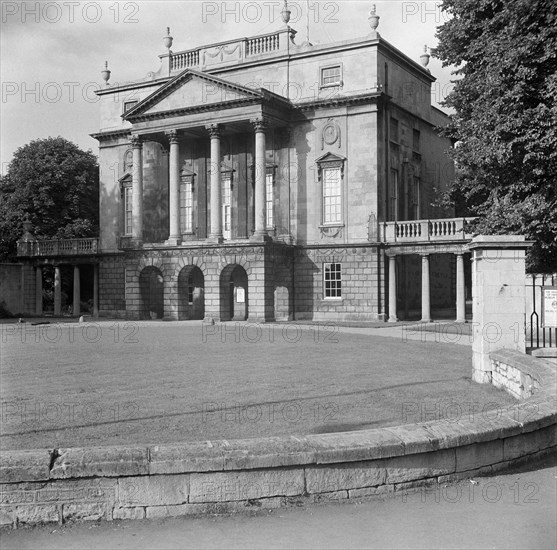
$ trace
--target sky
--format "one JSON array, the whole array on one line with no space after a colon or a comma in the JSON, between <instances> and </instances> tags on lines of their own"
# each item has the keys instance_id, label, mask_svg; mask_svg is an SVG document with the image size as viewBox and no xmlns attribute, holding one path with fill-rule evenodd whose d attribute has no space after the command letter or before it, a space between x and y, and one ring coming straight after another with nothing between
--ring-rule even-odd
<instances>
[{"instance_id":1,"label":"sky","mask_svg":"<svg viewBox=\"0 0 557 550\"><path fill-rule=\"evenodd\" d=\"M142 1L87 1L67 0L19 1L1 0L0 65L2 96L0 107L0 169L4 175L16 149L35 139L61 135L84 149L98 153L98 142L88 135L99 129L99 105L94 90L102 86L101 70L107 60L112 83L140 79L160 67L159 55L165 53L163 39L169 26L174 39L172 50L176 52L212 43L271 32L284 27L280 14L284 0L238 1ZM314 44L322 44L366 36L371 31L367 18L374 3L362 0L299 0L287 2L292 12L290 26L299 31L295 42L300 44L306 40L309 26L309 40ZM448 19L437 2L387 0L375 3L380 22L377 30L383 38L417 61L425 45L436 47L435 28ZM432 93L432 104L437 106L450 89L451 67L442 67L439 60L432 58L428 67L437 80Z\"/></svg>"}]
</instances>

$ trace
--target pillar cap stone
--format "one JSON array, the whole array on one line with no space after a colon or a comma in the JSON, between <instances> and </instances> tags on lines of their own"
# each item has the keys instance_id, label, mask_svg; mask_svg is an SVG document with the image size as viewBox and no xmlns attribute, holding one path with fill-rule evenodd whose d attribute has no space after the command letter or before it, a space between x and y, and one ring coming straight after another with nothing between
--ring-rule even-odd
<instances>
[{"instance_id":1,"label":"pillar cap stone","mask_svg":"<svg viewBox=\"0 0 557 550\"><path fill-rule=\"evenodd\" d=\"M469 250L485 248L499 248L524 249L528 248L534 244L534 241L527 241L524 235L478 235L472 239L468 246Z\"/></svg>"}]
</instances>

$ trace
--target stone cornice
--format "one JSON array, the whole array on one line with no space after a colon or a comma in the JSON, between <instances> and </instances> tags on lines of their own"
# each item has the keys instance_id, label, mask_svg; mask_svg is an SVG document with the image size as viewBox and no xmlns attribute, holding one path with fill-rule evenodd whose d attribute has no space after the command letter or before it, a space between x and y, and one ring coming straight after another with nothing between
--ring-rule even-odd
<instances>
[{"instance_id":1,"label":"stone cornice","mask_svg":"<svg viewBox=\"0 0 557 550\"><path fill-rule=\"evenodd\" d=\"M122 129L124 130L102 131L97 133L89 134L89 136L100 141L105 141L110 139L114 139L124 137L129 139L131 136L131 129Z\"/></svg>"},{"instance_id":2,"label":"stone cornice","mask_svg":"<svg viewBox=\"0 0 557 550\"><path fill-rule=\"evenodd\" d=\"M256 105L261 103L261 100L254 98L247 98L237 100L197 106L182 108L159 112L143 114L131 115L128 120L133 123L138 122L176 117L206 112L211 112L251 105Z\"/></svg>"},{"instance_id":3,"label":"stone cornice","mask_svg":"<svg viewBox=\"0 0 557 550\"><path fill-rule=\"evenodd\" d=\"M293 104L294 110L303 112L318 109L351 105L356 105L370 103L377 103L386 95L381 92L371 92L362 94L347 96L341 96L323 99L314 99Z\"/></svg>"}]
</instances>

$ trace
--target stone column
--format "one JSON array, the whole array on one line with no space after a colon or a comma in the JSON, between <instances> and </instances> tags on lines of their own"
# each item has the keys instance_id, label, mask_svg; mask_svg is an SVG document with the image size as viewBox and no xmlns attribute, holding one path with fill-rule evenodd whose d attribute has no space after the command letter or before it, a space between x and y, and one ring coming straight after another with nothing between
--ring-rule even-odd
<instances>
[{"instance_id":1,"label":"stone column","mask_svg":"<svg viewBox=\"0 0 557 550\"><path fill-rule=\"evenodd\" d=\"M73 316L80 316L80 271L79 266L75 265L74 267L73 294L73 301L72 312Z\"/></svg>"},{"instance_id":2,"label":"stone column","mask_svg":"<svg viewBox=\"0 0 557 550\"><path fill-rule=\"evenodd\" d=\"M99 268L98 264L94 264L93 281L93 315L97 318L99 315L99 303L98 288L99 272Z\"/></svg>"},{"instance_id":3,"label":"stone column","mask_svg":"<svg viewBox=\"0 0 557 550\"><path fill-rule=\"evenodd\" d=\"M430 299L430 284L429 261L429 254L422 254L422 286L421 291L422 313L422 322L431 322Z\"/></svg>"},{"instance_id":4,"label":"stone column","mask_svg":"<svg viewBox=\"0 0 557 550\"><path fill-rule=\"evenodd\" d=\"M142 241L143 235L143 144L139 136L132 136L131 141L133 149L132 189L132 215L133 219L132 228L132 238L138 241Z\"/></svg>"},{"instance_id":5,"label":"stone column","mask_svg":"<svg viewBox=\"0 0 557 550\"><path fill-rule=\"evenodd\" d=\"M255 231L253 237L256 240L266 240L268 237L266 226L266 198L265 194L266 174L266 162L265 158L266 146L266 139L265 132L268 125L263 117L259 119L254 119L250 121L255 129Z\"/></svg>"},{"instance_id":6,"label":"stone column","mask_svg":"<svg viewBox=\"0 0 557 550\"><path fill-rule=\"evenodd\" d=\"M525 240L524 236L514 235L478 236L471 241L469 248L472 253L472 282L473 316L472 331L473 370L472 379L480 383L491 383L492 369L489 353L504 348L525 352L525 313L526 309L525 292L525 259L526 251L532 243Z\"/></svg>"},{"instance_id":7,"label":"stone column","mask_svg":"<svg viewBox=\"0 0 557 550\"><path fill-rule=\"evenodd\" d=\"M177 130L172 130L166 133L170 142L169 165L169 209L170 227L169 238L166 243L172 245L177 245L181 243L180 216L180 204L179 200L180 184L179 144Z\"/></svg>"},{"instance_id":8,"label":"stone column","mask_svg":"<svg viewBox=\"0 0 557 550\"><path fill-rule=\"evenodd\" d=\"M210 136L211 144L210 175L211 173L210 184L210 214L211 218L209 239L218 242L223 242L222 217L222 198L221 175L221 166L220 139L222 126L218 124L211 124L206 126L206 128Z\"/></svg>"},{"instance_id":9,"label":"stone column","mask_svg":"<svg viewBox=\"0 0 557 550\"><path fill-rule=\"evenodd\" d=\"M61 285L62 283L60 266L55 266L54 271L55 271L54 276L54 315L61 315Z\"/></svg>"},{"instance_id":10,"label":"stone column","mask_svg":"<svg viewBox=\"0 0 557 550\"><path fill-rule=\"evenodd\" d=\"M36 299L35 312L38 316L43 314L43 291L42 272L42 268L37 266L36 270L36 274L35 295Z\"/></svg>"},{"instance_id":11,"label":"stone column","mask_svg":"<svg viewBox=\"0 0 557 550\"><path fill-rule=\"evenodd\" d=\"M464 265L463 253L457 253L456 256L456 322L465 322L465 288Z\"/></svg>"},{"instance_id":12,"label":"stone column","mask_svg":"<svg viewBox=\"0 0 557 550\"><path fill-rule=\"evenodd\" d=\"M388 322L398 322L397 313L396 278L396 255L389 255L389 315Z\"/></svg>"}]
</instances>

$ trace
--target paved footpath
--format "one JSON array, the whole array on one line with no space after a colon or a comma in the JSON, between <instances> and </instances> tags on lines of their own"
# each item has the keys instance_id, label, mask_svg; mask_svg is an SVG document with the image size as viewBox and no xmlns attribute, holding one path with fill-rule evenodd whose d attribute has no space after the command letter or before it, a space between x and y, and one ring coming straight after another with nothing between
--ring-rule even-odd
<instances>
[{"instance_id":1,"label":"paved footpath","mask_svg":"<svg viewBox=\"0 0 557 550\"><path fill-rule=\"evenodd\" d=\"M478 478L436 488L422 489L407 495L392 496L363 502L306 506L262 512L252 516L242 515L162 520L123 521L47 526L2 531L1 549L102 549L255 548L300 549L405 548L450 549L454 548L555 549L557 545L556 517L557 509L555 460L547 459L535 466L537 470L492 477Z\"/></svg>"}]
</instances>

